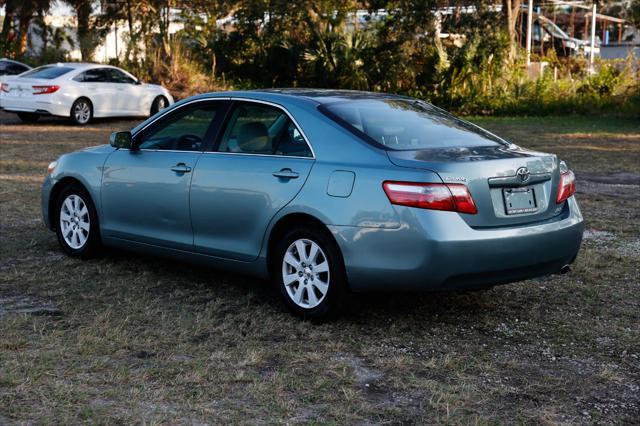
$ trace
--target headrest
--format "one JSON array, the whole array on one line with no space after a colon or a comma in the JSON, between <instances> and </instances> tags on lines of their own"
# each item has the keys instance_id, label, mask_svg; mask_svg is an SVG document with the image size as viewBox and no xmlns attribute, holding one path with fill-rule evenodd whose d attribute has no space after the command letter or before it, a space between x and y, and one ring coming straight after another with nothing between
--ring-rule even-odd
<instances>
[{"instance_id":1,"label":"headrest","mask_svg":"<svg viewBox=\"0 0 640 426\"><path fill-rule=\"evenodd\" d=\"M261 122L250 122L242 125L239 130L237 139L239 148L244 152L271 153L272 149L266 125Z\"/></svg>"}]
</instances>

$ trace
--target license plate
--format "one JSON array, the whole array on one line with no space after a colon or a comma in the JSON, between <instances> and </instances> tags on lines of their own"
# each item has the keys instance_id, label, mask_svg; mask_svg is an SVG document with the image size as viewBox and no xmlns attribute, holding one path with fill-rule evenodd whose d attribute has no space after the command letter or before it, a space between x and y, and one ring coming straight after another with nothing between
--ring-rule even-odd
<instances>
[{"instance_id":1,"label":"license plate","mask_svg":"<svg viewBox=\"0 0 640 426\"><path fill-rule=\"evenodd\" d=\"M521 188L503 188L503 195L506 213L508 215L530 213L537 211L537 207L533 188L525 187Z\"/></svg>"}]
</instances>

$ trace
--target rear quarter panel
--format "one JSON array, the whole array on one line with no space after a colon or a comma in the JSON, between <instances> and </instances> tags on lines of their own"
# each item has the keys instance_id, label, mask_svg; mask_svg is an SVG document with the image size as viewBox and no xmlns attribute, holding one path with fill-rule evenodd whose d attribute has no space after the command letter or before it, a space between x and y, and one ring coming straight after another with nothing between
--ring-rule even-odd
<instances>
[{"instance_id":1,"label":"rear quarter panel","mask_svg":"<svg viewBox=\"0 0 640 426\"><path fill-rule=\"evenodd\" d=\"M384 151L369 145L359 140L349 132L323 115L315 107L302 103L293 102L284 105L295 118L312 145L316 157L316 161L303 188L298 195L273 218L267 231L267 236L278 221L289 214L300 213L308 214L318 219L331 228L333 226L359 227L367 229L396 229L401 226L402 220L384 192L382 185L385 180L401 180L431 182L442 182L437 174L426 170L410 169L399 167L391 163ZM354 176L352 191L347 195L336 196L329 194L330 179L333 172L352 172ZM268 238L264 238L262 254L266 256ZM343 251L350 248L341 246Z\"/></svg>"}]
</instances>

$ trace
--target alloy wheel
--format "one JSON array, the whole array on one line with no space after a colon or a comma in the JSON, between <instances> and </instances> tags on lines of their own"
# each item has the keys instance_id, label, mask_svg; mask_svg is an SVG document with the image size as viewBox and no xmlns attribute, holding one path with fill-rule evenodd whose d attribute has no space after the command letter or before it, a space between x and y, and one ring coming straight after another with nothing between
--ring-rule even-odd
<instances>
[{"instance_id":1,"label":"alloy wheel","mask_svg":"<svg viewBox=\"0 0 640 426\"><path fill-rule=\"evenodd\" d=\"M89 212L86 204L82 198L75 194L70 194L61 204L59 215L59 223L62 236L66 244L73 249L77 250L83 247L88 240L90 228L90 221Z\"/></svg>"},{"instance_id":2,"label":"alloy wheel","mask_svg":"<svg viewBox=\"0 0 640 426\"><path fill-rule=\"evenodd\" d=\"M317 243L308 239L298 239L291 244L286 251L282 263L282 278L289 298L298 306L305 309L311 309L319 305L326 298L330 283L330 270L327 256Z\"/></svg>"},{"instance_id":3,"label":"alloy wheel","mask_svg":"<svg viewBox=\"0 0 640 426\"><path fill-rule=\"evenodd\" d=\"M81 124L86 124L89 120L91 116L91 109L88 103L84 101L76 102L73 113L74 113L74 117L77 122Z\"/></svg>"}]
</instances>

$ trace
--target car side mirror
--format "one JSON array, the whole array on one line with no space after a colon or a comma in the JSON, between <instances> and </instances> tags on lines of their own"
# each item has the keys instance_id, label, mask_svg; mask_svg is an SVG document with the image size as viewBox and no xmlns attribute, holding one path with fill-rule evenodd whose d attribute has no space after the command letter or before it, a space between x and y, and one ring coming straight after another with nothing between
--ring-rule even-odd
<instances>
[{"instance_id":1,"label":"car side mirror","mask_svg":"<svg viewBox=\"0 0 640 426\"><path fill-rule=\"evenodd\" d=\"M132 149L133 145L132 137L131 132L127 131L122 131L120 132L113 132L110 137L110 145L116 148L121 149L119 148L128 149Z\"/></svg>"}]
</instances>

